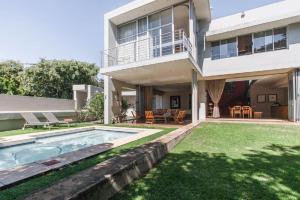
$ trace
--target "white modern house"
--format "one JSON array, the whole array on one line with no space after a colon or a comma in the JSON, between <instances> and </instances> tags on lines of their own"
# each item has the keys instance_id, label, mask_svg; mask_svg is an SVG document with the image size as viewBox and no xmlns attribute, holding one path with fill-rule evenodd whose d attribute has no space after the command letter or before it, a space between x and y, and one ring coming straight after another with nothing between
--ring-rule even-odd
<instances>
[{"instance_id":1,"label":"white modern house","mask_svg":"<svg viewBox=\"0 0 300 200\"><path fill-rule=\"evenodd\" d=\"M162 109L182 109L188 112L193 122L200 120L205 120L209 113L209 105L214 104L213 117L219 117L218 109L220 109L221 117L230 115L227 107L238 105L247 105L252 107L254 111L261 113L263 118L280 118L292 121L300 121L300 0L286 0L233 15L212 20L209 0L136 0L105 14L104 33L104 50L102 54L103 66L100 71L104 78L105 110L105 123L110 123L111 119L120 112L122 92L136 90L136 111L142 114L145 110Z\"/></svg>"}]
</instances>

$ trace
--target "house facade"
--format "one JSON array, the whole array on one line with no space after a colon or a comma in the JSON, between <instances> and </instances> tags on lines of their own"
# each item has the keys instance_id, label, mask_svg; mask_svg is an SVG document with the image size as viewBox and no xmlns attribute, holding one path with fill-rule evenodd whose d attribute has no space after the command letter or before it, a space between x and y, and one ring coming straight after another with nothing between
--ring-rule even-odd
<instances>
[{"instance_id":1,"label":"house facade","mask_svg":"<svg viewBox=\"0 0 300 200\"><path fill-rule=\"evenodd\" d=\"M100 72L104 77L105 111L105 123L110 123L113 117L121 113L122 93L126 91L135 91L136 97L135 110L142 115L145 110L166 109L179 109L186 110L193 122L206 119L210 113L210 106L213 107L213 115L224 117L230 115L226 108L237 105L249 105L257 112L261 113L263 118L279 118L294 121L300 121L300 8L298 0L286 0L233 15L217 19L211 19L210 0L136 0L106 14L104 18L104 50L102 54L102 67ZM222 108L217 107L222 104Z\"/></svg>"}]
</instances>

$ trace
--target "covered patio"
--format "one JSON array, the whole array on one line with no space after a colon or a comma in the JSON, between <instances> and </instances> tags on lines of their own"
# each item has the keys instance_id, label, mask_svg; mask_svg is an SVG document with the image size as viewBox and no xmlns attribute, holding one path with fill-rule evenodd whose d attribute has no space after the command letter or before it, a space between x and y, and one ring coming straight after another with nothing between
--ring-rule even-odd
<instances>
[{"instance_id":1,"label":"covered patio","mask_svg":"<svg viewBox=\"0 0 300 200\"><path fill-rule=\"evenodd\" d=\"M181 60L171 61L167 61L169 56L165 56L163 64L159 62L144 66L128 69L124 69L122 73L107 72L107 81L111 84L106 84L105 93L105 98L106 104L105 109L108 109L106 113L106 119L113 119L113 122L127 121L136 123L163 124L186 124L198 121L205 118L205 105L206 101L205 82L196 68L193 62L188 57ZM122 115L122 101L130 99L130 112L126 112L126 120L117 120L118 116ZM129 92L134 95L130 97L121 94L128 94ZM159 60L162 58L156 58Z\"/></svg>"},{"instance_id":2,"label":"covered patio","mask_svg":"<svg viewBox=\"0 0 300 200\"><path fill-rule=\"evenodd\" d=\"M242 77L226 77L226 79L222 79L224 82L223 90L219 92L219 99L215 99L210 95L208 95L207 102L207 117L210 119L215 119L225 121L249 121L247 122L263 120L271 121L275 123L279 121L294 121L293 111L295 107L293 103L293 86L291 83L292 72L285 72L281 73L273 73L261 75ZM214 115L214 108L217 105L219 109L219 116ZM207 88L209 93L210 88Z\"/></svg>"}]
</instances>

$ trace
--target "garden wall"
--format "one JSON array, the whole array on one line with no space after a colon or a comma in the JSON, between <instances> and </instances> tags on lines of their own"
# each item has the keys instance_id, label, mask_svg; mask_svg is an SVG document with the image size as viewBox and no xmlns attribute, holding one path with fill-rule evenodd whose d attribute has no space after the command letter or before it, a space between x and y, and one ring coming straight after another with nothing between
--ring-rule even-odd
<instances>
[{"instance_id":1,"label":"garden wall","mask_svg":"<svg viewBox=\"0 0 300 200\"><path fill-rule=\"evenodd\" d=\"M32 97L26 96L8 95L0 94L0 131L18 129L22 127L25 122L19 113L22 112L32 112L36 114L39 119L44 120L41 112L53 112L59 118L67 117L71 117L75 115L74 105L74 100L64 99L49 98L39 97Z\"/></svg>"}]
</instances>

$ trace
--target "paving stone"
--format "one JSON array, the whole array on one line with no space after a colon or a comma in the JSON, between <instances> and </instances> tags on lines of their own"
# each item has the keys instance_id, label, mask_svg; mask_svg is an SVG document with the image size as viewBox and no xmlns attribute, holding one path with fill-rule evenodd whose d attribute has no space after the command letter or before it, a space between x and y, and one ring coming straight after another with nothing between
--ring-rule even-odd
<instances>
[{"instance_id":1,"label":"paving stone","mask_svg":"<svg viewBox=\"0 0 300 200\"><path fill-rule=\"evenodd\" d=\"M32 164L25 165L9 170L0 171L0 182L5 186L7 186L13 183L29 178L38 174L44 173L44 172L48 171L48 168L45 166L41 165L37 163L30 163Z\"/></svg>"}]
</instances>

